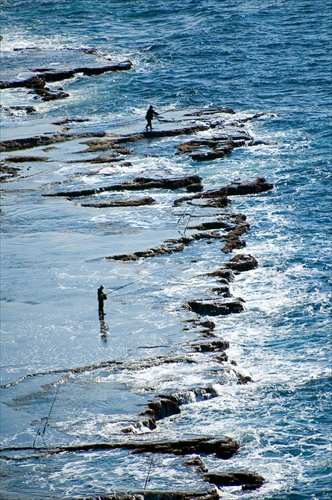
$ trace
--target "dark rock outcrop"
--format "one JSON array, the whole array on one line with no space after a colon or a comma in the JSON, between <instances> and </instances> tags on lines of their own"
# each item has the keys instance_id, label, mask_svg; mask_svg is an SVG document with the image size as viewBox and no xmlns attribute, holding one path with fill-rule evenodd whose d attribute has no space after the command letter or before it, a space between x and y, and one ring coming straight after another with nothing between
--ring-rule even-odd
<instances>
[{"instance_id":1,"label":"dark rock outcrop","mask_svg":"<svg viewBox=\"0 0 332 500\"><path fill-rule=\"evenodd\" d=\"M202 276L208 276L220 278L221 280L225 280L228 284L229 283L234 281L234 275L231 269L216 269L218 270L208 273L207 273Z\"/></svg>"},{"instance_id":2,"label":"dark rock outcrop","mask_svg":"<svg viewBox=\"0 0 332 500\"><path fill-rule=\"evenodd\" d=\"M218 352L227 350L229 347L229 342L224 340L216 340L208 343L204 343L198 344L193 345L193 349L198 352Z\"/></svg>"},{"instance_id":3,"label":"dark rock outcrop","mask_svg":"<svg viewBox=\"0 0 332 500\"><path fill-rule=\"evenodd\" d=\"M225 303L227 302L218 303L214 302L200 301L189 301L184 306L197 314L202 315L209 315L213 316L222 315L226 315L234 313L238 313L243 312L244 308L241 302L236 301Z\"/></svg>"},{"instance_id":4,"label":"dark rock outcrop","mask_svg":"<svg viewBox=\"0 0 332 500\"><path fill-rule=\"evenodd\" d=\"M82 203L81 205L82 207L103 208L114 207L118 207L137 206L150 205L155 203L155 200L151 197L145 197L143 198L138 199L118 200L114 200L105 202L95 203Z\"/></svg>"},{"instance_id":5,"label":"dark rock outcrop","mask_svg":"<svg viewBox=\"0 0 332 500\"><path fill-rule=\"evenodd\" d=\"M179 206L184 202L188 202L196 199L217 199L219 204L224 202L225 206L230 202L227 197L230 196L239 195L256 194L268 191L273 189L273 184L266 182L265 178L258 178L253 181L244 182L238 181L232 183L224 187L214 190L205 191L203 192L189 197L189 196L178 199L174 201L174 206Z\"/></svg>"},{"instance_id":6,"label":"dark rock outcrop","mask_svg":"<svg viewBox=\"0 0 332 500\"><path fill-rule=\"evenodd\" d=\"M34 162L41 162L48 161L48 159L47 157L35 156L10 156L4 159L4 161L8 163L15 163Z\"/></svg>"},{"instance_id":7,"label":"dark rock outcrop","mask_svg":"<svg viewBox=\"0 0 332 500\"><path fill-rule=\"evenodd\" d=\"M225 267L230 269L233 271L242 272L251 270L257 268L258 264L258 262L255 257L254 257L250 255L238 254L238 255L234 256L229 262L225 264Z\"/></svg>"},{"instance_id":8,"label":"dark rock outcrop","mask_svg":"<svg viewBox=\"0 0 332 500\"><path fill-rule=\"evenodd\" d=\"M222 474L207 474L203 476L205 480L218 486L242 486L242 490L253 490L258 488L262 486L265 481L263 477L259 475L254 473L242 472L229 472Z\"/></svg>"},{"instance_id":9,"label":"dark rock outcrop","mask_svg":"<svg viewBox=\"0 0 332 500\"><path fill-rule=\"evenodd\" d=\"M97 136L102 137L107 136L106 132L86 132L88 133L70 134L64 134L42 135L26 138L13 139L5 140L0 142L0 151L12 151L37 147L42 146L47 146L53 144L67 141L71 140Z\"/></svg>"},{"instance_id":10,"label":"dark rock outcrop","mask_svg":"<svg viewBox=\"0 0 332 500\"><path fill-rule=\"evenodd\" d=\"M37 75L24 80L8 82L0 81L0 89L24 87L29 88L43 88L46 83L52 83L72 78L79 73L90 76L95 75L99 75L107 72L131 70L132 66L131 61L125 61L117 64L93 67L79 67L74 69L57 71L51 69L45 72L37 74Z\"/></svg>"},{"instance_id":11,"label":"dark rock outcrop","mask_svg":"<svg viewBox=\"0 0 332 500\"><path fill-rule=\"evenodd\" d=\"M201 183L201 177L195 175L172 179L156 179L139 177L134 179L130 182L92 189L87 189L76 191L68 191L45 194L43 196L53 197L57 196L60 197L62 196L72 198L92 195L108 191L134 191L150 189L165 189L174 190L186 188L192 184L196 184Z\"/></svg>"}]
</instances>

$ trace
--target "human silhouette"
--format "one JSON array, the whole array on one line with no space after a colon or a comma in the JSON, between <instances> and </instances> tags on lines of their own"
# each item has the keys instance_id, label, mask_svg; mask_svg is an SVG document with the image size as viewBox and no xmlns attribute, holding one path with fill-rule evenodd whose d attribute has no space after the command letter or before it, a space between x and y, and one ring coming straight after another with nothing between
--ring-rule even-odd
<instances>
[{"instance_id":1,"label":"human silhouette","mask_svg":"<svg viewBox=\"0 0 332 500\"><path fill-rule=\"evenodd\" d=\"M107 300L107 296L104 292L104 287L102 286L101 285L98 289L98 308L99 318L102 319L103 319L105 315L104 310L104 300Z\"/></svg>"},{"instance_id":2,"label":"human silhouette","mask_svg":"<svg viewBox=\"0 0 332 500\"><path fill-rule=\"evenodd\" d=\"M152 129L152 120L154 116L159 116L159 113L158 113L154 110L152 105L150 105L148 109L145 117L147 121L146 129L147 131L149 127L150 129L151 131Z\"/></svg>"}]
</instances>

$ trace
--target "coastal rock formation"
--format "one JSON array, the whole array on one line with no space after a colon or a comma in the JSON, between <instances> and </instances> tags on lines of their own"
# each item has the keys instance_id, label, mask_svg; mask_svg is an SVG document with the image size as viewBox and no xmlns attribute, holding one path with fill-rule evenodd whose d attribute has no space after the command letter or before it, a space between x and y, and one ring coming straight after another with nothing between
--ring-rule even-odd
<instances>
[{"instance_id":1,"label":"coastal rock formation","mask_svg":"<svg viewBox=\"0 0 332 500\"><path fill-rule=\"evenodd\" d=\"M205 480L218 486L242 486L242 490L253 490L258 488L262 486L265 481L263 477L259 475L254 473L244 472L230 472L222 474L215 474L211 473L203 475Z\"/></svg>"},{"instance_id":2,"label":"coastal rock formation","mask_svg":"<svg viewBox=\"0 0 332 500\"><path fill-rule=\"evenodd\" d=\"M105 202L95 203L82 203L81 206L84 207L102 208L115 207L137 206L150 205L155 203L155 200L151 197L146 197L138 199L122 200L114 200Z\"/></svg>"},{"instance_id":3,"label":"coastal rock formation","mask_svg":"<svg viewBox=\"0 0 332 500\"><path fill-rule=\"evenodd\" d=\"M256 258L250 255L239 254L235 256L228 262L224 266L234 271L240 272L247 271L257 268L258 264L258 262Z\"/></svg>"},{"instance_id":4,"label":"coastal rock formation","mask_svg":"<svg viewBox=\"0 0 332 500\"><path fill-rule=\"evenodd\" d=\"M208 198L212 199L217 198L220 204L222 199L227 200L227 196L242 195L252 194L256 194L268 191L273 189L273 184L267 182L265 178L258 178L253 181L249 181L245 182L239 181L234 182L224 187L218 189L206 191L189 197L185 197L178 199L174 201L174 206L179 206L184 202L188 202L194 200ZM229 202L224 201L224 206Z\"/></svg>"},{"instance_id":5,"label":"coastal rock formation","mask_svg":"<svg viewBox=\"0 0 332 500\"><path fill-rule=\"evenodd\" d=\"M91 66L79 67L68 70L58 70L50 69L31 77L24 80L20 80L8 82L4 81L0 81L0 89L14 88L23 87L37 89L45 88L46 83L52 83L72 78L79 74L90 76L99 75L107 72L131 70L132 66L132 61L124 61L116 64L100 66Z\"/></svg>"},{"instance_id":6,"label":"coastal rock formation","mask_svg":"<svg viewBox=\"0 0 332 500\"><path fill-rule=\"evenodd\" d=\"M134 191L152 189L164 189L175 190L183 188L186 188L192 184L201 184L201 177L195 175L179 178L169 179L158 179L138 177L129 182L92 189L87 189L76 191L68 191L45 194L42 196L52 197L61 196L72 198L92 195L107 191Z\"/></svg>"},{"instance_id":7,"label":"coastal rock formation","mask_svg":"<svg viewBox=\"0 0 332 500\"><path fill-rule=\"evenodd\" d=\"M200 315L208 315L212 316L225 315L243 312L244 308L241 302L235 301L226 303L224 302L219 303L210 301L199 301L190 301L185 304L184 307Z\"/></svg>"},{"instance_id":8,"label":"coastal rock formation","mask_svg":"<svg viewBox=\"0 0 332 500\"><path fill-rule=\"evenodd\" d=\"M219 495L216 489L201 492L195 491L164 491L146 490L129 493L118 493L96 497L81 498L77 500L219 500Z\"/></svg>"}]
</instances>

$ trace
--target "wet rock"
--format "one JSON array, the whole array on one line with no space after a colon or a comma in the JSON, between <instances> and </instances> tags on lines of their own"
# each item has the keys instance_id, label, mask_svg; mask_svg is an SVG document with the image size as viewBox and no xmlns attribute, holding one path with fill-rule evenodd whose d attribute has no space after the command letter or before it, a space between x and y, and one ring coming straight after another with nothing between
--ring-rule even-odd
<instances>
[{"instance_id":1,"label":"wet rock","mask_svg":"<svg viewBox=\"0 0 332 500\"><path fill-rule=\"evenodd\" d=\"M255 257L254 257L250 255L238 254L238 255L234 256L229 262L225 264L225 267L230 269L233 271L242 272L251 270L257 268L258 264L258 262Z\"/></svg>"},{"instance_id":2,"label":"wet rock","mask_svg":"<svg viewBox=\"0 0 332 500\"><path fill-rule=\"evenodd\" d=\"M243 472L230 472L222 474L207 474L203 476L205 480L218 486L242 486L242 490L253 490L258 488L262 486L265 481L263 477L255 473Z\"/></svg>"},{"instance_id":3,"label":"wet rock","mask_svg":"<svg viewBox=\"0 0 332 500\"><path fill-rule=\"evenodd\" d=\"M159 420L173 415L181 413L178 403L173 398L169 397L162 397L157 401L148 403L148 408L154 412L155 420Z\"/></svg>"},{"instance_id":4,"label":"wet rock","mask_svg":"<svg viewBox=\"0 0 332 500\"><path fill-rule=\"evenodd\" d=\"M232 296L232 294L231 294L228 286L223 286L225 287L221 287L213 288L211 291L215 293L224 297L224 298L228 298Z\"/></svg>"},{"instance_id":5,"label":"wet rock","mask_svg":"<svg viewBox=\"0 0 332 500\"><path fill-rule=\"evenodd\" d=\"M223 439L215 439L197 438L185 440L174 441L155 443L143 443L136 446L130 442L127 447L135 449L135 452L140 453L144 452L167 453L171 453L177 455L200 454L200 453L207 454L213 454L217 457L225 460L230 458L239 450L239 444L231 438L227 437Z\"/></svg>"},{"instance_id":6,"label":"wet rock","mask_svg":"<svg viewBox=\"0 0 332 500\"><path fill-rule=\"evenodd\" d=\"M215 352L224 351L228 349L229 347L229 343L228 341L220 340L216 340L208 343L204 343L193 345L194 350L198 352Z\"/></svg>"},{"instance_id":7,"label":"wet rock","mask_svg":"<svg viewBox=\"0 0 332 500\"><path fill-rule=\"evenodd\" d=\"M0 165L0 178L2 182L9 180L17 176L21 169L19 168L2 165Z\"/></svg>"},{"instance_id":8,"label":"wet rock","mask_svg":"<svg viewBox=\"0 0 332 500\"><path fill-rule=\"evenodd\" d=\"M70 198L85 196L89 196L95 194L108 191L131 191L151 189L165 189L174 190L186 188L192 184L197 184L201 182L201 177L195 175L180 178L168 179L158 179L138 177L129 182L92 189L87 189L76 191L68 191L52 193L43 195L44 196L64 196Z\"/></svg>"},{"instance_id":9,"label":"wet rock","mask_svg":"<svg viewBox=\"0 0 332 500\"><path fill-rule=\"evenodd\" d=\"M250 181L245 182L237 181L224 187L218 189L206 191L189 197L183 197L174 201L174 206L178 206L185 202L189 202L193 200L204 199L206 198L211 199L217 199L219 206L225 206L230 203L227 197L234 195L239 195L256 194L268 191L273 189L273 184L266 182L265 178L257 178L257 179ZM214 202L212 204L216 204Z\"/></svg>"},{"instance_id":10,"label":"wet rock","mask_svg":"<svg viewBox=\"0 0 332 500\"><path fill-rule=\"evenodd\" d=\"M137 260L141 258L155 257L159 255L170 254L183 251L190 243L204 239L216 239L220 238L220 235L206 232L207 233L198 233L187 237L183 236L180 238L172 240L167 240L165 244L159 246L151 249L141 251L137 251L133 253L129 254L114 255L112 256L106 257L107 259L127 261L133 260Z\"/></svg>"},{"instance_id":11,"label":"wet rock","mask_svg":"<svg viewBox=\"0 0 332 500\"><path fill-rule=\"evenodd\" d=\"M15 88L19 87L34 88L43 88L46 82L50 83L72 78L79 73L90 76L95 75L99 75L107 72L131 70L132 66L131 61L125 61L117 64L93 67L81 67L73 69L56 71L51 69L25 80L8 82L0 82L0 88Z\"/></svg>"},{"instance_id":12,"label":"wet rock","mask_svg":"<svg viewBox=\"0 0 332 500\"><path fill-rule=\"evenodd\" d=\"M183 465L196 467L196 472L201 473L208 472L208 468L205 465L201 458L202 457L196 456L191 459L186 461L185 460Z\"/></svg>"},{"instance_id":13,"label":"wet rock","mask_svg":"<svg viewBox=\"0 0 332 500\"><path fill-rule=\"evenodd\" d=\"M228 196L234 195L238 195L255 194L265 192L273 189L273 184L267 183L265 178L261 177L250 182L250 181L247 182L235 181L224 188Z\"/></svg>"},{"instance_id":14,"label":"wet rock","mask_svg":"<svg viewBox=\"0 0 332 500\"><path fill-rule=\"evenodd\" d=\"M57 92L49 92L46 94L42 96L42 100L45 101L51 101L55 100L62 99L69 97L69 94L65 92L61 91Z\"/></svg>"},{"instance_id":15,"label":"wet rock","mask_svg":"<svg viewBox=\"0 0 332 500\"><path fill-rule=\"evenodd\" d=\"M95 203L82 203L81 206L84 207L103 208L114 207L118 207L137 206L150 205L155 203L155 200L151 197L143 197L145 198L126 200L114 200L105 202Z\"/></svg>"},{"instance_id":16,"label":"wet rock","mask_svg":"<svg viewBox=\"0 0 332 500\"><path fill-rule=\"evenodd\" d=\"M89 120L90 119L86 119L82 118L83 119L77 118L66 118L62 120L57 121L52 124L59 126L71 123L79 123L88 122Z\"/></svg>"},{"instance_id":17,"label":"wet rock","mask_svg":"<svg viewBox=\"0 0 332 500\"><path fill-rule=\"evenodd\" d=\"M237 382L238 385L247 385L245 384L253 382L252 378L250 376L246 376L239 373L236 373L238 381Z\"/></svg>"},{"instance_id":18,"label":"wet rock","mask_svg":"<svg viewBox=\"0 0 332 500\"><path fill-rule=\"evenodd\" d=\"M226 302L219 303L213 302L189 301L184 306L197 314L202 315L209 315L213 316L222 315L226 315L234 313L241 313L244 309L243 305L240 302L236 301L226 303Z\"/></svg>"},{"instance_id":19,"label":"wet rock","mask_svg":"<svg viewBox=\"0 0 332 500\"><path fill-rule=\"evenodd\" d=\"M48 158L47 157L35 156L10 156L6 158L3 160L10 163L14 163L33 162L43 162L48 161Z\"/></svg>"},{"instance_id":20,"label":"wet rock","mask_svg":"<svg viewBox=\"0 0 332 500\"><path fill-rule=\"evenodd\" d=\"M15 111L23 111L27 113L28 114L34 113L37 111L35 107L31 106L9 106L11 107L3 108L11 114L14 114Z\"/></svg>"},{"instance_id":21,"label":"wet rock","mask_svg":"<svg viewBox=\"0 0 332 500\"><path fill-rule=\"evenodd\" d=\"M219 363L223 363L228 361L228 357L225 352L224 352L219 355L215 356L214 360L218 362Z\"/></svg>"},{"instance_id":22,"label":"wet rock","mask_svg":"<svg viewBox=\"0 0 332 500\"><path fill-rule=\"evenodd\" d=\"M231 108L224 108L219 107L215 108L207 108L201 109L195 112L185 114L184 116L207 116L216 114L220 113L231 114L235 114L235 111Z\"/></svg>"},{"instance_id":23,"label":"wet rock","mask_svg":"<svg viewBox=\"0 0 332 500\"><path fill-rule=\"evenodd\" d=\"M229 283L234 281L234 275L231 269L216 269L218 270L208 273L207 273L202 276L209 276L221 278L221 279L226 281L226 283Z\"/></svg>"},{"instance_id":24,"label":"wet rock","mask_svg":"<svg viewBox=\"0 0 332 500\"><path fill-rule=\"evenodd\" d=\"M116 493L109 495L105 495L96 497L82 498L77 500L219 500L219 496L217 490L213 489L214 490L203 491L205 492L189 491L164 491L145 490L140 492L124 493Z\"/></svg>"},{"instance_id":25,"label":"wet rock","mask_svg":"<svg viewBox=\"0 0 332 500\"><path fill-rule=\"evenodd\" d=\"M195 226L191 226L187 229L207 230L218 229L230 229L233 227L228 223L224 221L218 220L217 221L207 222L201 223Z\"/></svg>"},{"instance_id":26,"label":"wet rock","mask_svg":"<svg viewBox=\"0 0 332 500\"><path fill-rule=\"evenodd\" d=\"M240 239L240 236L247 232L247 231L250 226L249 224L239 224L234 228L230 231L227 234L224 238L226 241L226 243L222 250L225 253L230 253L235 249L237 249L242 248L246 246L246 242L244 240Z\"/></svg>"},{"instance_id":27,"label":"wet rock","mask_svg":"<svg viewBox=\"0 0 332 500\"><path fill-rule=\"evenodd\" d=\"M96 132L92 133L66 134L43 135L26 138L13 139L2 141L0 143L0 151L12 151L31 148L48 145L71 140L98 136L102 137L106 135L106 132Z\"/></svg>"}]
</instances>

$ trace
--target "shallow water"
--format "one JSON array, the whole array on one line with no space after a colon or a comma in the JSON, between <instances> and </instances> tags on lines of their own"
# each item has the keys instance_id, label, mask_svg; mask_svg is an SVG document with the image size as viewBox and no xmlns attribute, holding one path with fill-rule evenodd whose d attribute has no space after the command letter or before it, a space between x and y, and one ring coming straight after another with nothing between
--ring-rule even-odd
<instances>
[{"instance_id":1,"label":"shallow water","mask_svg":"<svg viewBox=\"0 0 332 500\"><path fill-rule=\"evenodd\" d=\"M145 4L134 0L106 2L81 1L27 2L2 2L2 80L27 79L35 68L60 68L131 59L133 70L90 77L83 76L49 85L52 90L62 86L70 98L45 103L23 88L2 90L2 140L54 132L57 119L82 118L90 121L69 124L69 133L106 131L121 134L144 130L144 113L150 103L167 118L202 107L232 107L237 113L229 122L257 113L264 116L239 126L266 144L236 149L224 159L196 163L188 156L176 155L177 137L130 144L129 167L83 163L84 140L61 142L45 153L43 147L3 154L2 157L22 155L47 156L48 161L20 164L19 176L3 183L1 252L2 310L1 358L3 386L25 377L21 382L2 389L2 447L44 445L51 447L67 444L124 440L122 429L137 422L137 417L154 395L213 385L219 397L184 405L180 414L159 421L156 431L139 430L125 439L140 440L226 435L238 440L242 448L230 461L218 461L209 455L203 460L210 471L247 470L260 474L267 480L259 490L242 492L239 487L222 488L222 498L325 499L330 497L331 380L330 325L330 208L330 35L331 11L322 0L219 2L215 0ZM44 193L109 185L139 176L172 177L199 173L207 190L222 186L238 178L265 177L275 188L266 194L233 197L229 212L246 214L250 225L245 252L257 257L259 268L236 276L231 293L245 300L245 313L213 318L217 336L230 342L228 357L238 364L218 365L209 355L191 352L190 345L198 341L198 333L184 322L196 316L182 309L185 301L210 297L211 281L200 276L217 268L229 258L220 252L220 245L203 240L189 245L183 252L130 262L107 260L108 256L153 248L183 232L190 234L188 227L217 213L173 207L173 201L186 193L153 190L156 205L134 208L94 209L80 206L80 200L42 197ZM143 489L152 463L147 489L201 491L208 486L184 464L183 456L134 454L118 449L100 452L70 453L18 461L2 460L2 498L76 498ZM97 318L96 290L101 283L110 291L104 323ZM191 362L156 364L158 356L190 358ZM36 113L8 112L5 107L34 105ZM252 377L253 384L237 385L235 371ZM98 49L98 54L83 54L81 47ZM155 128L168 128L170 124L155 121ZM112 193L102 193L97 199L112 199ZM33 453L21 451L13 454L22 458Z\"/></svg>"}]
</instances>

